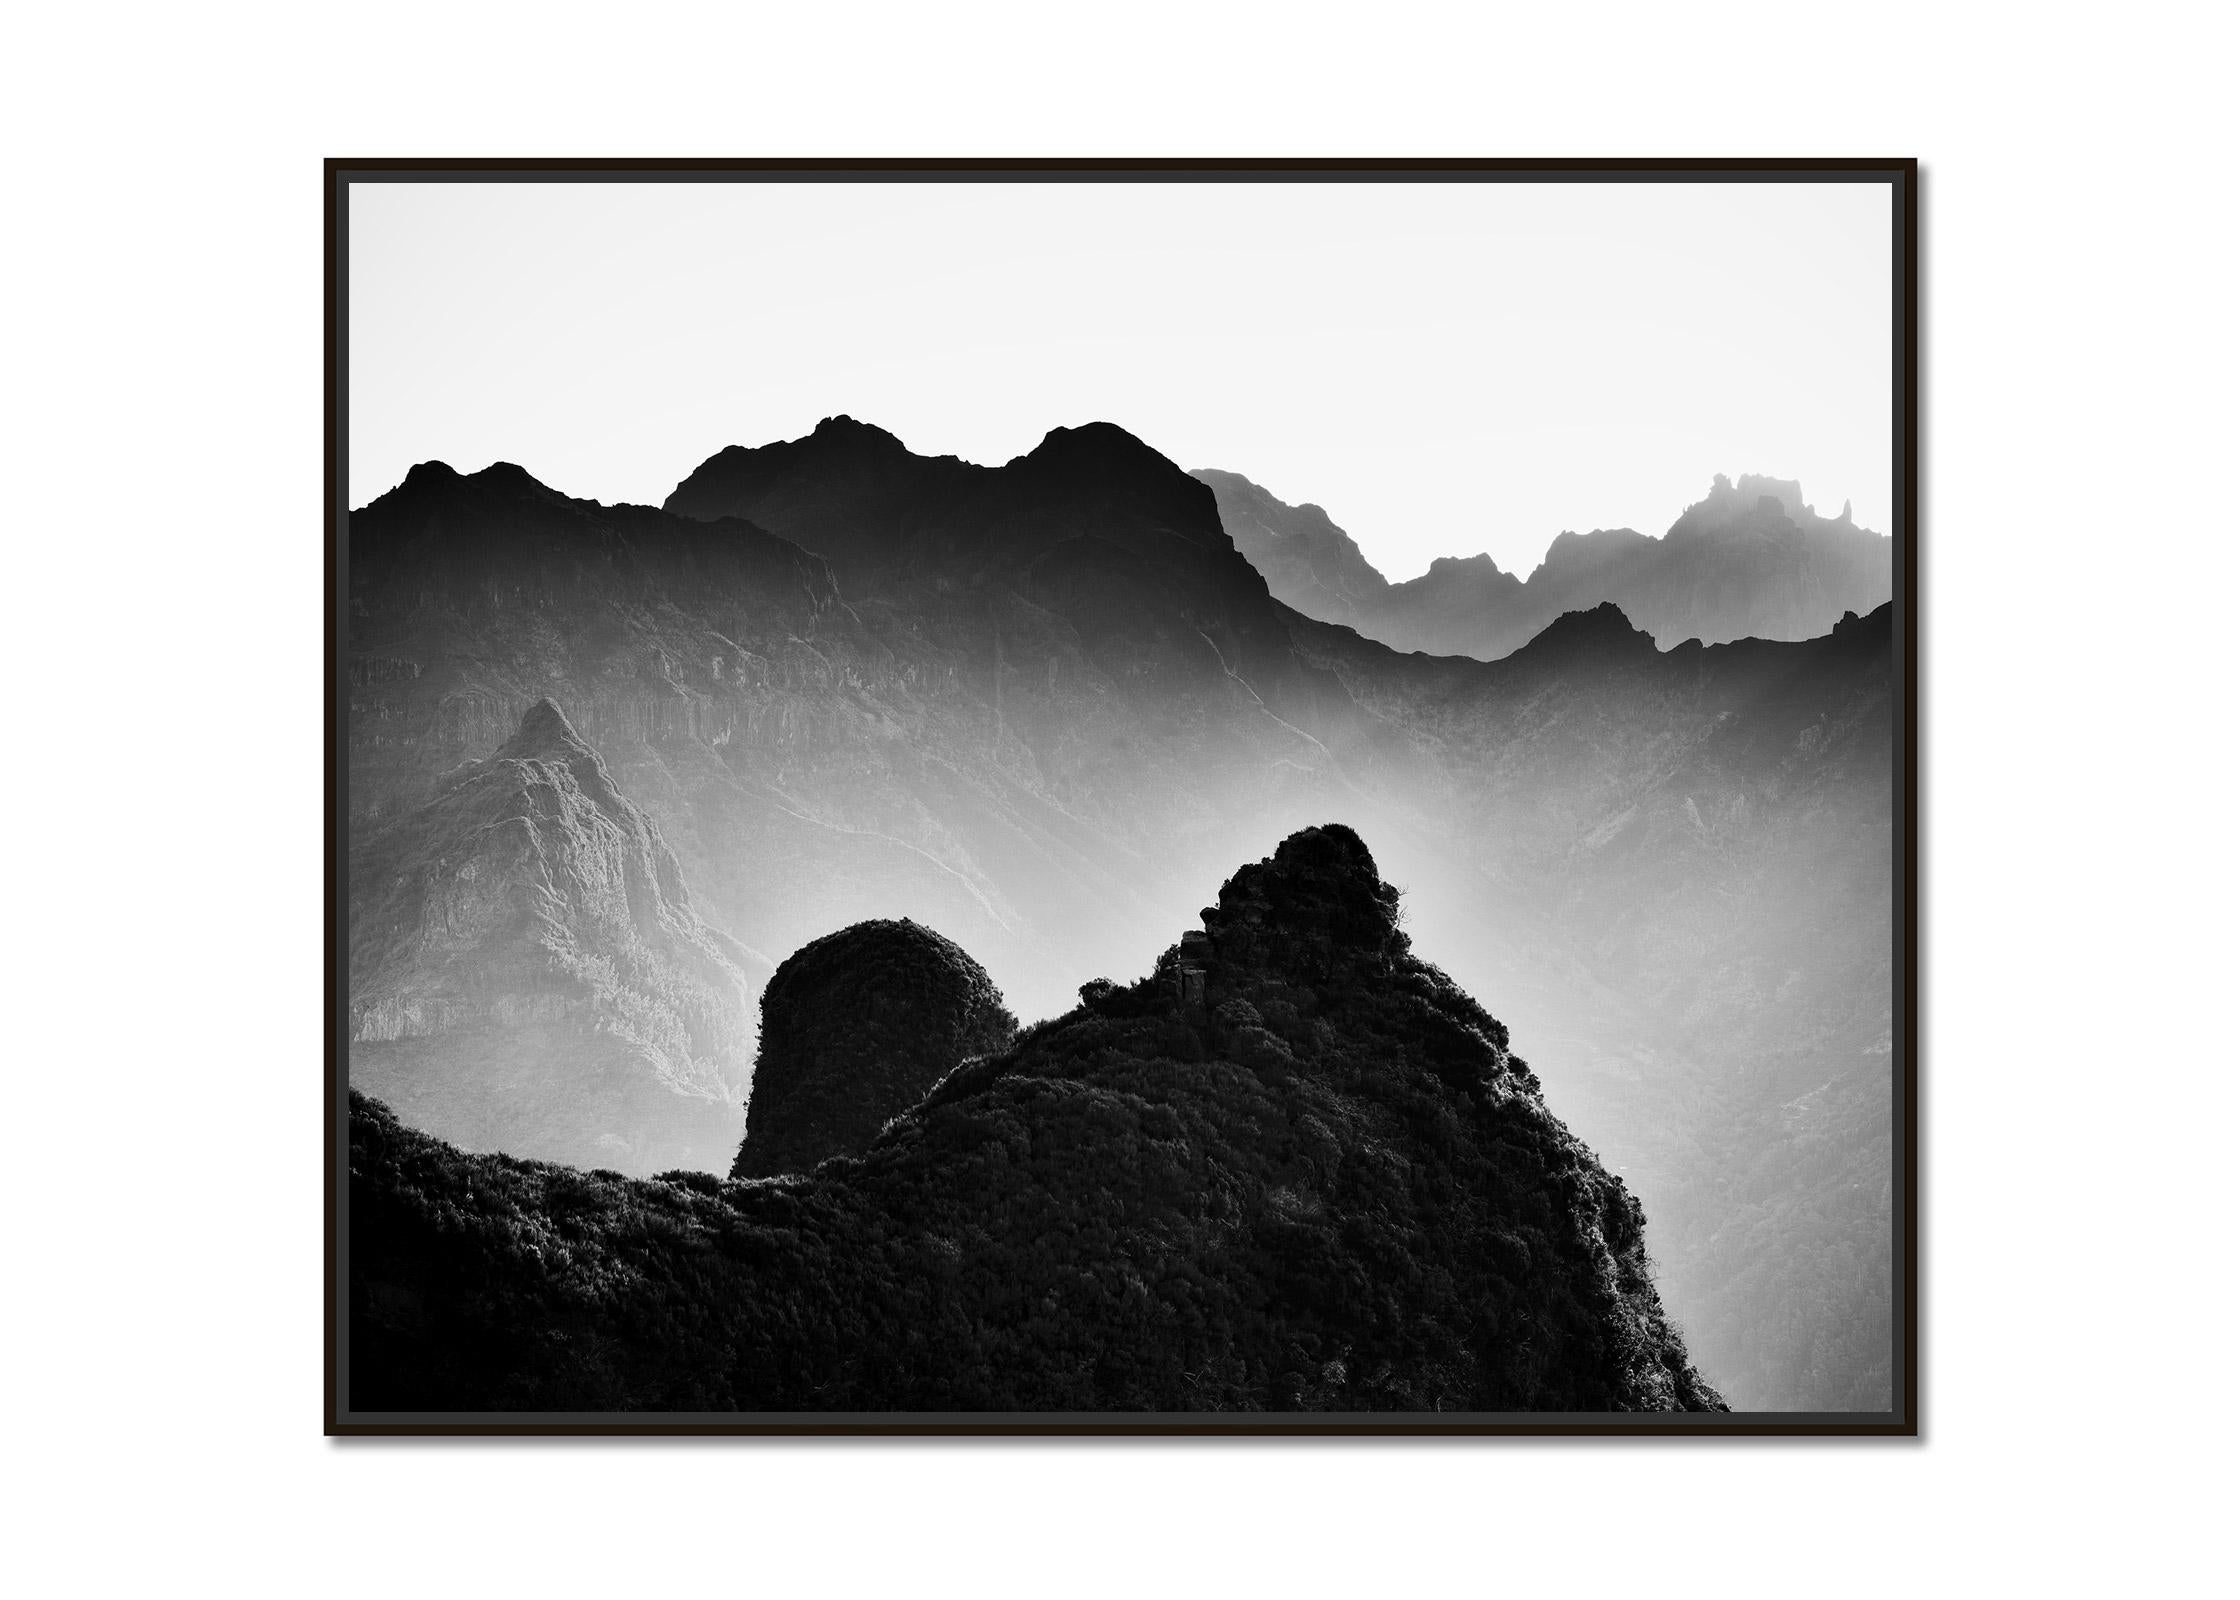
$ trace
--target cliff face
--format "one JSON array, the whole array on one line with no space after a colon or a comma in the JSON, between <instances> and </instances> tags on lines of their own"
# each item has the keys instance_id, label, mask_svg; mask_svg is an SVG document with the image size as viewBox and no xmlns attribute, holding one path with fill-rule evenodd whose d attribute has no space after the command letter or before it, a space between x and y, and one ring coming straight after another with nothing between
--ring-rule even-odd
<instances>
[{"instance_id":1,"label":"cliff face","mask_svg":"<svg viewBox=\"0 0 2240 1600\"><path fill-rule=\"evenodd\" d=\"M447 780L433 799L352 850L350 1069L353 1084L388 1100L413 1124L469 1146L644 1172L693 1163L715 1168L736 1134L752 1045L751 1002L768 966L699 919L668 846L550 699L539 700L496 754Z\"/></svg>"},{"instance_id":2,"label":"cliff face","mask_svg":"<svg viewBox=\"0 0 2240 1600\"><path fill-rule=\"evenodd\" d=\"M912 922L874 921L852 926L813 942L782 962L762 995L762 1029L745 1137L730 1175L745 1178L809 1171L829 1156L861 1153L889 1119L911 1106L968 1056L1001 1050L1012 1041L1018 1026L983 969L953 942Z\"/></svg>"},{"instance_id":3,"label":"cliff face","mask_svg":"<svg viewBox=\"0 0 2240 1600\"><path fill-rule=\"evenodd\" d=\"M376 1104L353 1101L350 1404L357 1409L1212 1410L1718 1410L1666 1317L1649 1276L1641 1205L1552 1114L1501 1024L1412 951L1370 855L1350 829L1311 828L1231 878L1203 922L1136 984L1092 983L1080 1006L995 1056L968 1062L887 1127L863 1154L779 1182L625 1181L497 1157L470 1157L403 1129Z\"/></svg>"},{"instance_id":4,"label":"cliff face","mask_svg":"<svg viewBox=\"0 0 2240 1600\"><path fill-rule=\"evenodd\" d=\"M1890 540L1853 524L1848 504L1836 519L1817 516L1794 480L1717 476L1707 497L1686 509L1661 540L1625 529L1559 534L1528 579L1503 572L1486 556L1437 559L1423 576L1393 585L1365 561L1352 540L1315 506L1289 507L1237 474L1202 469L1194 475L1214 490L1224 526L1279 599L1317 620L1341 624L1399 650L1494 659L1513 652L1564 613L1614 602L1665 649L1689 639L1716 644L1746 638L1801 640L1825 634L1846 611L1865 614L1891 599L1893 576Z\"/></svg>"}]
</instances>

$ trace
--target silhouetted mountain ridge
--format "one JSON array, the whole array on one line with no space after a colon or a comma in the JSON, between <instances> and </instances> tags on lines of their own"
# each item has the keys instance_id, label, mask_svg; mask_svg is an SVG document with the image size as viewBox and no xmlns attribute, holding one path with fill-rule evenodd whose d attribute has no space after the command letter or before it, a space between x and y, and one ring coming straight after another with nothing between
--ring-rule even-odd
<instances>
[{"instance_id":1,"label":"silhouetted mountain ridge","mask_svg":"<svg viewBox=\"0 0 2240 1600\"><path fill-rule=\"evenodd\" d=\"M1557 616L1613 601L1666 648L1691 638L1714 644L1746 637L1798 640L1822 634L1844 610L1866 612L1890 598L1893 583L1889 540L1853 524L1848 501L1838 518L1821 518L1804 501L1799 482L1762 476L1716 477L1706 497L1686 508L1661 540L1625 528L1559 533L1528 579L1504 572L1487 555L1437 558L1421 577L1390 584L1318 506L1289 506L1239 474L1203 469L1193 474L1214 490L1229 535L1262 572L1277 598L1318 620L1342 624L1401 650L1496 659L1518 648Z\"/></svg>"},{"instance_id":2,"label":"silhouetted mountain ridge","mask_svg":"<svg viewBox=\"0 0 2240 1600\"><path fill-rule=\"evenodd\" d=\"M1412 950L1394 915L1398 897L1349 828L1308 829L1231 878L1203 921L1134 985L1094 984L1081 1006L951 1073L863 1151L786 1180L725 1183L698 1173L645 1182L451 1150L354 1096L351 1123L351 1407L362 1410L1618 1411L1723 1409L1665 1316L1644 1253L1642 1207L1549 1112L1502 1025Z\"/></svg>"}]
</instances>

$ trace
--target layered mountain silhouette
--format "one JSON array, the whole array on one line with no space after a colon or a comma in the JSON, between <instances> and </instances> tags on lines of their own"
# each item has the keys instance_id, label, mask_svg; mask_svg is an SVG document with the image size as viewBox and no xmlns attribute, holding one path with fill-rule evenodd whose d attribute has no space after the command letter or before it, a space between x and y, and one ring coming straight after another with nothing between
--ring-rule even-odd
<instances>
[{"instance_id":1,"label":"layered mountain silhouette","mask_svg":"<svg viewBox=\"0 0 2240 1600\"><path fill-rule=\"evenodd\" d=\"M1649 1270L1640 1202L1555 1118L1500 1022L1412 950L1395 917L1399 897L1349 828L1310 828L1231 878L1196 929L1132 984L1092 983L1078 1007L950 1073L853 1156L827 1160L810 1176L744 1183L684 1172L649 1182L455 1150L352 1098L349 1405L358 1410L995 1411L1618 1411L1724 1409L1665 1315ZM854 991L894 993L898 1016L921 992L882 990L895 952L891 931L825 948L814 965L834 978L860 959ZM923 992L931 1029L948 1030L956 996L939 982Z\"/></svg>"},{"instance_id":2,"label":"layered mountain silhouette","mask_svg":"<svg viewBox=\"0 0 2240 1600\"><path fill-rule=\"evenodd\" d=\"M1316 620L1339 623L1402 651L1496 659L1515 650L1564 613L1613 602L1665 648L1689 639L1716 644L1750 637L1798 641L1824 634L1846 612L1867 613L1892 597L1892 547L1888 537L1854 526L1848 501L1835 519L1817 515L1794 480L1718 475L1705 498L1686 509L1661 539L1622 529L1562 533L1527 579L1501 571L1487 555L1438 559L1417 579L1390 583L1317 505L1288 505L1240 474L1204 468L1192 474L1215 492L1224 528L1282 601Z\"/></svg>"},{"instance_id":3,"label":"layered mountain silhouette","mask_svg":"<svg viewBox=\"0 0 2240 1600\"><path fill-rule=\"evenodd\" d=\"M627 800L553 700L530 705L513 737L490 758L446 779L435 797L353 850L350 914L350 1073L353 1085L386 1099L415 1124L468 1147L643 1172L710 1160L736 1140L753 1043L751 1004L769 965L698 917L671 849L645 814Z\"/></svg>"},{"instance_id":4,"label":"layered mountain silhouette","mask_svg":"<svg viewBox=\"0 0 2240 1600\"><path fill-rule=\"evenodd\" d=\"M354 839L417 812L550 695L673 849L702 920L757 951L793 951L858 922L907 920L969 951L1023 1019L1068 1014L1089 978L1142 971L1233 865L1302 828L1339 819L1370 839L1440 965L1528 1038L1549 1102L1645 1200L1665 1300L1727 1398L1750 1408L1881 1409L1888 1397L1891 632L1886 606L1799 640L1660 647L1631 612L1597 602L1562 610L1502 660L1404 653L1283 604L1227 535L1215 492L1108 424L1061 430L997 468L917 457L880 430L836 418L790 444L725 451L686 478L666 511L570 500L508 466L466 476L430 464L350 519L349 804ZM739 1141L731 1144L696 1166L728 1173Z\"/></svg>"}]
</instances>

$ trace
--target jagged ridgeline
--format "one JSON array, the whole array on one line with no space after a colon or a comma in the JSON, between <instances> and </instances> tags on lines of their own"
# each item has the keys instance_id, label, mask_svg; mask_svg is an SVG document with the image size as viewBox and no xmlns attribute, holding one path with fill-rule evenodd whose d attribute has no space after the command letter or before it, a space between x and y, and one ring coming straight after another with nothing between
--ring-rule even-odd
<instances>
[{"instance_id":1,"label":"jagged ridgeline","mask_svg":"<svg viewBox=\"0 0 2240 1600\"><path fill-rule=\"evenodd\" d=\"M1665 649L1693 638L1711 645L1746 638L1804 640L1824 635L1846 611L1865 615L1891 599L1894 574L1890 539L1855 524L1848 501L1835 518L1819 516L1796 481L1746 474L1737 481L1717 474L1705 498L1687 507L1661 539L1627 528L1561 533L1528 578L1501 571L1487 555L1436 559L1420 577L1395 584L1370 565L1352 538L1317 505L1288 505L1240 474L1203 468L1192 475L1214 491L1224 528L1282 602L1317 620L1341 624L1400 650L1496 659L1518 650L1562 614L1612 602Z\"/></svg>"},{"instance_id":2,"label":"jagged ridgeline","mask_svg":"<svg viewBox=\"0 0 2240 1600\"><path fill-rule=\"evenodd\" d=\"M495 755L451 776L429 802L375 833L353 852L350 915L350 1082L390 1103L412 1123L465 1146L647 1173L679 1165L721 1166L736 1138L753 1045L751 1000L769 965L698 916L673 854L648 816L619 792L606 767L551 699L539 699Z\"/></svg>"},{"instance_id":3,"label":"jagged ridgeline","mask_svg":"<svg viewBox=\"0 0 2240 1600\"><path fill-rule=\"evenodd\" d=\"M697 1172L644 1181L456 1150L352 1096L349 1404L356 1410L1723 1410L1666 1318L1650 1275L1641 1205L1551 1113L1502 1024L1409 948L1393 890L1350 828L1302 831L1224 885L1217 905L1136 984L1089 983L1077 1008L952 1071L865 1147L802 1176L728 1182Z\"/></svg>"}]
</instances>

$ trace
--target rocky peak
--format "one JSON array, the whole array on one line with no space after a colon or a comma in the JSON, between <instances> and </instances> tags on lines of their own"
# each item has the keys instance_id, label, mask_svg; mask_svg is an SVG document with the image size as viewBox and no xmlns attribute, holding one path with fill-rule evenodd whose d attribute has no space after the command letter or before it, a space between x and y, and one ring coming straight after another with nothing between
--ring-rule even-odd
<instances>
[{"instance_id":1,"label":"rocky peak","mask_svg":"<svg viewBox=\"0 0 2240 1600\"><path fill-rule=\"evenodd\" d=\"M410 468L399 487L405 489L426 489L456 485L461 479L461 475L447 463L440 460L418 462Z\"/></svg>"},{"instance_id":2,"label":"rocky peak","mask_svg":"<svg viewBox=\"0 0 2240 1600\"><path fill-rule=\"evenodd\" d=\"M853 442L881 447L903 448L899 439L889 431L844 414L821 418L810 437L830 443Z\"/></svg>"},{"instance_id":3,"label":"rocky peak","mask_svg":"<svg viewBox=\"0 0 2240 1600\"><path fill-rule=\"evenodd\" d=\"M1511 657L1511 661L1544 665L1610 664L1657 655L1656 640L1646 632L1636 629L1624 610L1614 602L1605 601L1590 608L1563 613Z\"/></svg>"},{"instance_id":4,"label":"rocky peak","mask_svg":"<svg viewBox=\"0 0 2240 1600\"><path fill-rule=\"evenodd\" d=\"M524 468L512 462L496 461L481 471L467 476L469 481L488 489L511 493L531 493L541 495L552 495L557 493Z\"/></svg>"},{"instance_id":5,"label":"rocky peak","mask_svg":"<svg viewBox=\"0 0 2240 1600\"><path fill-rule=\"evenodd\" d=\"M1530 580L1537 585L1571 583L1628 556L1636 555L1653 547L1657 541L1630 528L1597 529L1584 533L1565 529L1554 538Z\"/></svg>"},{"instance_id":6,"label":"rocky peak","mask_svg":"<svg viewBox=\"0 0 2240 1600\"><path fill-rule=\"evenodd\" d=\"M1482 575L1496 575L1501 571L1488 553L1481 552L1467 557L1438 557L1431 562L1429 570L1434 573L1460 575L1466 573Z\"/></svg>"},{"instance_id":7,"label":"rocky peak","mask_svg":"<svg viewBox=\"0 0 2240 1600\"><path fill-rule=\"evenodd\" d=\"M1800 482L1753 474L1742 474L1736 485L1736 494L1747 504L1758 505L1768 499L1773 500L1781 510L1792 517L1799 517L1808 513L1810 509L1803 501Z\"/></svg>"},{"instance_id":8,"label":"rocky peak","mask_svg":"<svg viewBox=\"0 0 2240 1600\"><path fill-rule=\"evenodd\" d=\"M1688 507L1670 529L1671 534L1700 536L1725 532L1741 526L1794 523L1801 527L1817 519L1813 508L1804 502L1800 481L1746 473L1731 481L1725 474L1717 475L1706 497Z\"/></svg>"},{"instance_id":9,"label":"rocky peak","mask_svg":"<svg viewBox=\"0 0 2240 1600\"><path fill-rule=\"evenodd\" d=\"M1216 905L1201 913L1205 934L1187 938L1177 954L1185 969L1201 959L1222 988L1252 974L1313 983L1386 971L1408 951L1409 940L1398 926L1399 891L1381 880L1374 860L1358 833L1342 823L1303 829L1284 840L1270 858L1242 868L1223 885Z\"/></svg>"},{"instance_id":10,"label":"rocky peak","mask_svg":"<svg viewBox=\"0 0 2240 1600\"><path fill-rule=\"evenodd\" d=\"M612 816L628 806L601 756L581 737L554 698L545 695L532 704L524 714L513 736L495 754L496 761L523 761L562 765L587 798Z\"/></svg>"},{"instance_id":11,"label":"rocky peak","mask_svg":"<svg viewBox=\"0 0 2240 1600\"><path fill-rule=\"evenodd\" d=\"M1111 422L1093 421L1074 427L1053 427L1024 460L1075 465L1088 464L1146 467L1154 465L1168 472L1180 472L1173 464L1127 430Z\"/></svg>"},{"instance_id":12,"label":"rocky peak","mask_svg":"<svg viewBox=\"0 0 2240 1600\"><path fill-rule=\"evenodd\" d=\"M432 460L415 464L397 486L352 515L359 516L389 502L422 509L430 501L443 504L472 500L537 498L563 505L577 504L515 463L498 461L475 473L463 474L444 461Z\"/></svg>"},{"instance_id":13,"label":"rocky peak","mask_svg":"<svg viewBox=\"0 0 2240 1600\"><path fill-rule=\"evenodd\" d=\"M545 695L533 703L523 715L515 735L498 753L500 759L545 759L591 753L554 698Z\"/></svg>"}]
</instances>

